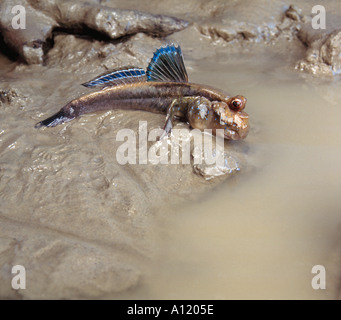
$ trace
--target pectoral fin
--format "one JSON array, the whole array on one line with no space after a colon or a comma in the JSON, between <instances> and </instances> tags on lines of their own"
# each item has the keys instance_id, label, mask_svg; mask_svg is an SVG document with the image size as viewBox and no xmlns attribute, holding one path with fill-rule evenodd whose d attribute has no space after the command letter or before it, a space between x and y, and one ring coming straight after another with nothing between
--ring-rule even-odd
<instances>
[{"instance_id":1,"label":"pectoral fin","mask_svg":"<svg viewBox=\"0 0 341 320\"><path fill-rule=\"evenodd\" d=\"M160 138L160 140L166 136L171 132L175 118L178 119L185 119L187 114L187 111L189 103L194 99L196 99L196 97L184 97L180 98L174 99L170 105L167 110L166 118L164 126L164 131Z\"/></svg>"},{"instance_id":2,"label":"pectoral fin","mask_svg":"<svg viewBox=\"0 0 341 320\"><path fill-rule=\"evenodd\" d=\"M169 135L173 127L174 113L174 106L177 102L177 100L174 100L168 108L167 111L165 123L163 129L164 130L161 136L160 135L160 140Z\"/></svg>"}]
</instances>

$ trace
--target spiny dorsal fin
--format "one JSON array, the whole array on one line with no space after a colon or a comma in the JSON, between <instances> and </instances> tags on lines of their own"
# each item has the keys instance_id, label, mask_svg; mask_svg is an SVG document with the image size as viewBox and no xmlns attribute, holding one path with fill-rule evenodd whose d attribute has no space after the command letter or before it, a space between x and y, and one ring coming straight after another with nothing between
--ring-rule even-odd
<instances>
[{"instance_id":1,"label":"spiny dorsal fin","mask_svg":"<svg viewBox=\"0 0 341 320\"><path fill-rule=\"evenodd\" d=\"M147 80L145 71L143 69L135 67L124 67L119 69L118 69L102 74L91 80L87 82L82 84L83 86L88 87L103 87L114 86L122 84L141 82L143 82Z\"/></svg>"},{"instance_id":2,"label":"spiny dorsal fin","mask_svg":"<svg viewBox=\"0 0 341 320\"><path fill-rule=\"evenodd\" d=\"M176 82L188 82L188 78L186 70L184 65L183 58L180 46L177 47L173 44L162 47L156 50L147 68L146 75L147 73L147 81Z\"/></svg>"}]
</instances>

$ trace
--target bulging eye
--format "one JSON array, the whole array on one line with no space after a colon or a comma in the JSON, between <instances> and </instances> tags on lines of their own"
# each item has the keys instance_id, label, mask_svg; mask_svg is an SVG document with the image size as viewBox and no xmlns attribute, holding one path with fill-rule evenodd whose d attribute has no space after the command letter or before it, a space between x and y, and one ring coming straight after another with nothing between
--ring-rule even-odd
<instances>
[{"instance_id":1,"label":"bulging eye","mask_svg":"<svg viewBox=\"0 0 341 320\"><path fill-rule=\"evenodd\" d=\"M231 109L235 111L239 111L241 109L242 105L242 101L239 99L234 99L231 104L230 107Z\"/></svg>"},{"instance_id":2,"label":"bulging eye","mask_svg":"<svg viewBox=\"0 0 341 320\"><path fill-rule=\"evenodd\" d=\"M234 97L230 100L229 107L230 109L237 112L243 110L245 107L246 102L246 98L242 96L239 95Z\"/></svg>"}]
</instances>

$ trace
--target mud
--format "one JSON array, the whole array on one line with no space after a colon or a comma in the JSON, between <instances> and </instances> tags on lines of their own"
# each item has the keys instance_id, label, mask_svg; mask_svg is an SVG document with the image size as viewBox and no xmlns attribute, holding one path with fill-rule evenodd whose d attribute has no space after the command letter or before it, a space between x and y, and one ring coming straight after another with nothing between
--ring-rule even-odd
<instances>
[{"instance_id":1,"label":"mud","mask_svg":"<svg viewBox=\"0 0 341 320\"><path fill-rule=\"evenodd\" d=\"M88 2L49 1L29 1L21 0L15 4L20 5L25 8L26 12L27 25L26 29L12 29L12 22L13 14L10 13L13 6L11 0L5 0L1 4L0 28L3 34L4 41L11 49L15 51L29 64L43 63L44 53L48 49L43 46L49 46L48 42L53 40L53 30L60 28L70 33L75 33L96 36L101 38L116 39L141 32L154 36L166 36L172 33L183 29L189 24L185 21L180 19L159 15L155 15L129 10L117 9L97 4L96 1Z\"/></svg>"},{"instance_id":2,"label":"mud","mask_svg":"<svg viewBox=\"0 0 341 320\"><path fill-rule=\"evenodd\" d=\"M27 299L74 298L215 298L255 297L334 298L338 296L339 263L338 226L340 172L338 164L340 132L337 120L340 115L338 76L340 68L340 10L338 1L326 1L327 30L311 29L311 5L310 1L165 1L93 1L83 2L23 0L16 2L26 8L27 30L14 30L11 26L11 1L3 0L0 5L0 28L2 38L0 64L0 294L1 298ZM251 132L245 141L225 143L225 163L224 167L197 165L119 165L116 160L116 152L121 143L116 140L118 131L125 127L138 133L140 119L148 122L148 132L163 125L164 116L134 111L113 111L88 115L56 128L36 130L34 124L59 110L67 102L89 91L80 84L107 70L127 65L146 67L155 49L169 42L180 43L190 80L223 89L231 94L243 94L249 99L245 110L250 114ZM325 264L334 278L327 291L316 293L310 286L311 264ZM17 263L26 267L27 290L11 289L11 267ZM289 273L297 286L289 287L289 280L281 278L290 259L293 266ZM323 241L320 245L311 234L315 232ZM267 270L270 278L254 271ZM189 129L187 124L178 124L176 128Z\"/></svg>"}]
</instances>

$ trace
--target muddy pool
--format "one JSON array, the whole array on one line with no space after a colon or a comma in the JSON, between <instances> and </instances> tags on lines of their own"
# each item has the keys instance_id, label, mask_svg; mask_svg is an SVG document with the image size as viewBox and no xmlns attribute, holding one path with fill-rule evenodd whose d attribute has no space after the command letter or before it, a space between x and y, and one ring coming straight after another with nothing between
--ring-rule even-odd
<instances>
[{"instance_id":1,"label":"muddy pool","mask_svg":"<svg viewBox=\"0 0 341 320\"><path fill-rule=\"evenodd\" d=\"M298 69L298 61L305 60L308 44L297 39L292 26L276 36L270 23L260 37L247 37L248 24L242 36L228 41L229 31L222 28L226 20L219 18L217 10L235 2L212 1L212 9L205 18L205 4L196 6L190 0L184 8L191 13L185 14L179 9L167 10L166 4L144 9L152 14L169 14L195 23L170 35L154 36L142 31L114 41L63 30L54 33L54 40L41 63L29 64L8 59L8 50L0 59L0 297L15 299L57 298L138 299L339 299L341 254L341 165L341 105L340 74L316 74ZM86 115L78 119L51 129L35 129L34 124L57 111L69 101L89 91L79 85L107 68L134 63L145 68L155 48L172 41L181 44L190 81L223 89L232 95L241 94L248 98L246 109L250 117L251 131L244 141L225 142L225 151L234 153L240 161L240 172L207 180L195 173L191 165L119 165L114 157L119 144L115 138L120 128L138 129L139 120L146 120L149 128L156 128L162 125L165 116L137 111L117 110ZM26 290L14 290L11 286L11 267L18 264L26 267ZM292 2L274 1L263 15L279 21ZM317 265L324 266L326 289L314 289L312 268ZM130 10L135 2L130 0L124 6L117 1L107 1L107 5ZM306 15L311 15L306 1L293 1ZM240 7L233 5L236 12L247 12L248 1L241 1ZM341 17L341 8L336 7L332 17ZM198 10L198 21L194 19L193 6ZM335 2L331 1L325 4L335 8ZM260 8L265 7L264 1L259 1Z\"/></svg>"}]
</instances>

